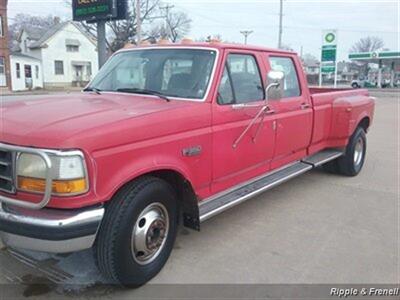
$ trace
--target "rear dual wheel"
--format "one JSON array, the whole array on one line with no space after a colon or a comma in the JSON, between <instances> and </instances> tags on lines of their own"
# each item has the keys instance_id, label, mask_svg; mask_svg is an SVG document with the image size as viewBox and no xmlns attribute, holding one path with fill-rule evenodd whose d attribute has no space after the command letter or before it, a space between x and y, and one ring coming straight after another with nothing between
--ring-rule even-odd
<instances>
[{"instance_id":1,"label":"rear dual wheel","mask_svg":"<svg viewBox=\"0 0 400 300\"><path fill-rule=\"evenodd\" d=\"M129 287L136 287L145 283L158 274L170 256L177 233L177 201L175 192L167 182L155 177L143 177L127 185L111 200L99 231L95 247L95 257L99 268L102 273L113 281Z\"/></svg>"},{"instance_id":2,"label":"rear dual wheel","mask_svg":"<svg viewBox=\"0 0 400 300\"><path fill-rule=\"evenodd\" d=\"M323 166L324 169L332 173L336 173L341 174L348 176L354 176L358 175L362 168L364 164L366 152L366 135L364 129L359 126L351 137L345 151L344 155L340 157L335 160L328 163Z\"/></svg>"}]
</instances>

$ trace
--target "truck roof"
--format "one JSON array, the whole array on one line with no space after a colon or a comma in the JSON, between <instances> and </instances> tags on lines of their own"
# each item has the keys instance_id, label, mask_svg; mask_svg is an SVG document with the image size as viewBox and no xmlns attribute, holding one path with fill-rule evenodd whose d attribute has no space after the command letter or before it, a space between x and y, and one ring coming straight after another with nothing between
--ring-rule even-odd
<instances>
[{"instance_id":1,"label":"truck roof","mask_svg":"<svg viewBox=\"0 0 400 300\"><path fill-rule=\"evenodd\" d=\"M150 44L146 44L137 46L132 44L127 46L121 50L137 49L156 48L162 48L186 47L211 48L220 49L224 49L228 48L230 49L247 50L262 51L275 53L290 54L296 54L296 52L278 49L271 48L260 46L244 44L227 43L219 42L183 42L181 43L168 43Z\"/></svg>"}]
</instances>

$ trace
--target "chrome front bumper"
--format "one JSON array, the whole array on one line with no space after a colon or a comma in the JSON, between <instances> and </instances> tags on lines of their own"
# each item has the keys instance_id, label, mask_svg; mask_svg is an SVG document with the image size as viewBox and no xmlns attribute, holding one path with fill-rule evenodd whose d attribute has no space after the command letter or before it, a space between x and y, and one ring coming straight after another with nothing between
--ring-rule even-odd
<instances>
[{"instance_id":1,"label":"chrome front bumper","mask_svg":"<svg viewBox=\"0 0 400 300\"><path fill-rule=\"evenodd\" d=\"M4 244L8 246L13 247L31 250L58 253L66 253L84 250L92 247L105 212L104 208L99 206L85 209L73 210L67 210L51 209L47 208L39 210L33 210L19 207L0 204L0 237Z\"/></svg>"}]
</instances>

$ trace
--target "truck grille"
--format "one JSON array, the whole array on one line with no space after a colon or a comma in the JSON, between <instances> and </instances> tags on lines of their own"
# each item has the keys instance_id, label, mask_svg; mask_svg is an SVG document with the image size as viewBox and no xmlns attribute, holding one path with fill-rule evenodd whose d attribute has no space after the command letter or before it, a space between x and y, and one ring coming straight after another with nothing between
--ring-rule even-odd
<instances>
[{"instance_id":1,"label":"truck grille","mask_svg":"<svg viewBox=\"0 0 400 300\"><path fill-rule=\"evenodd\" d=\"M15 193L14 174L14 161L15 153L11 151L2 149L0 147L0 191L2 191L10 193Z\"/></svg>"}]
</instances>

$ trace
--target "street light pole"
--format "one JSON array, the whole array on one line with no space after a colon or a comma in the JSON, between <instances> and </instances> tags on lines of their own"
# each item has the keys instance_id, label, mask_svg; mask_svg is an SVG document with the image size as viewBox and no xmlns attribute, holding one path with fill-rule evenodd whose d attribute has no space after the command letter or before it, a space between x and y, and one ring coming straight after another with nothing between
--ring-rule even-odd
<instances>
[{"instance_id":1,"label":"street light pole","mask_svg":"<svg viewBox=\"0 0 400 300\"><path fill-rule=\"evenodd\" d=\"M107 60L107 54L106 35L106 21L104 20L99 20L97 23L97 32L98 52L98 60L99 68L101 68Z\"/></svg>"},{"instance_id":2,"label":"street light pole","mask_svg":"<svg viewBox=\"0 0 400 300\"><path fill-rule=\"evenodd\" d=\"M280 0L280 6L279 23L279 30L278 45L279 50L282 46L282 42L283 24L283 0Z\"/></svg>"},{"instance_id":3,"label":"street light pole","mask_svg":"<svg viewBox=\"0 0 400 300\"><path fill-rule=\"evenodd\" d=\"M240 33L244 35L244 44L247 44L247 39L250 34L254 32L250 30L243 30L245 31L240 31Z\"/></svg>"},{"instance_id":4,"label":"street light pole","mask_svg":"<svg viewBox=\"0 0 400 300\"><path fill-rule=\"evenodd\" d=\"M141 44L140 43L142 39L141 32L141 17L140 4L140 0L136 0L136 20L137 24L136 28L137 40L137 44Z\"/></svg>"}]
</instances>

